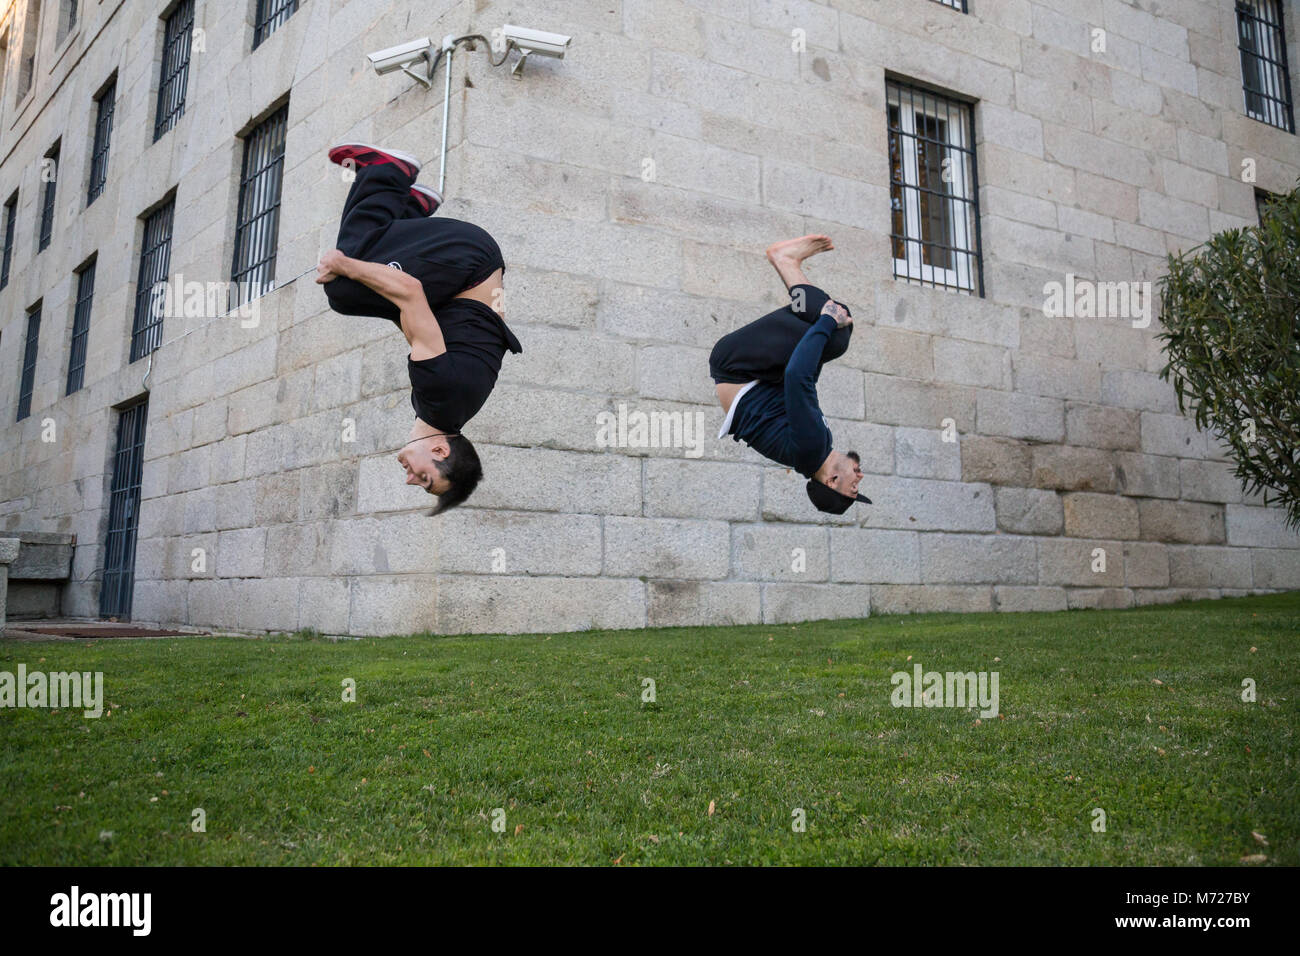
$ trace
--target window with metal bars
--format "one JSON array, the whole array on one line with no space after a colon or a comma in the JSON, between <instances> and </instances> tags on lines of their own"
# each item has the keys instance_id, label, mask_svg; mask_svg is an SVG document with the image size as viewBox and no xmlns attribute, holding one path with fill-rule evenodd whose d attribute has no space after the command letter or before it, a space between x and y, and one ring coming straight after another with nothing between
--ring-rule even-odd
<instances>
[{"instance_id":1,"label":"window with metal bars","mask_svg":"<svg viewBox=\"0 0 1300 956\"><path fill-rule=\"evenodd\" d=\"M181 0L165 20L163 50L154 135L155 142L172 129L184 114L191 54L191 43L194 24L194 0Z\"/></svg>"},{"instance_id":2,"label":"window with metal bars","mask_svg":"<svg viewBox=\"0 0 1300 956\"><path fill-rule=\"evenodd\" d=\"M77 290L71 339L67 382L65 394L69 395L79 390L83 386L89 328L95 278L96 261L92 261L77 274Z\"/></svg>"},{"instance_id":3,"label":"window with metal bars","mask_svg":"<svg viewBox=\"0 0 1300 956\"><path fill-rule=\"evenodd\" d=\"M76 26L78 17L78 0L61 0L59 15L59 21L55 44L61 44L72 33Z\"/></svg>"},{"instance_id":4,"label":"window with metal bars","mask_svg":"<svg viewBox=\"0 0 1300 956\"><path fill-rule=\"evenodd\" d=\"M1258 120L1294 134L1295 125L1281 0L1236 0L1239 48L1246 114Z\"/></svg>"},{"instance_id":5,"label":"window with metal bars","mask_svg":"<svg viewBox=\"0 0 1300 956\"><path fill-rule=\"evenodd\" d=\"M162 340L165 295L170 261L174 199L168 201L145 219L136 293L130 356L130 362L134 362L158 348Z\"/></svg>"},{"instance_id":6,"label":"window with metal bars","mask_svg":"<svg viewBox=\"0 0 1300 956\"><path fill-rule=\"evenodd\" d=\"M967 0L936 0L934 1L964 13L968 13L967 6Z\"/></svg>"},{"instance_id":7,"label":"window with metal bars","mask_svg":"<svg viewBox=\"0 0 1300 956\"><path fill-rule=\"evenodd\" d=\"M107 178L107 167L115 108L116 86L116 77L114 77L96 100L96 120L92 151L87 205L91 204L102 194Z\"/></svg>"},{"instance_id":8,"label":"window with metal bars","mask_svg":"<svg viewBox=\"0 0 1300 956\"><path fill-rule=\"evenodd\" d=\"M38 345L41 316L41 306L39 303L29 311L23 355L20 388L16 420L21 421L30 415L38 350Z\"/></svg>"},{"instance_id":9,"label":"window with metal bars","mask_svg":"<svg viewBox=\"0 0 1300 956\"><path fill-rule=\"evenodd\" d=\"M977 174L972 105L890 78L887 85L893 275L910 282L983 295L982 259L980 245Z\"/></svg>"},{"instance_id":10,"label":"window with metal bars","mask_svg":"<svg viewBox=\"0 0 1300 956\"><path fill-rule=\"evenodd\" d=\"M298 0L258 0L256 7L256 17L253 47L255 49L278 28L289 19L298 8Z\"/></svg>"},{"instance_id":11,"label":"window with metal bars","mask_svg":"<svg viewBox=\"0 0 1300 956\"><path fill-rule=\"evenodd\" d=\"M6 203L4 207L5 228L4 232L2 261L0 261L0 289L5 288L9 281L16 226L16 210L19 194L15 192Z\"/></svg>"},{"instance_id":12,"label":"window with metal bars","mask_svg":"<svg viewBox=\"0 0 1300 956\"><path fill-rule=\"evenodd\" d=\"M7 65L9 61L9 53L10 31L7 29L0 33L0 102L2 102L6 88L5 84L7 79Z\"/></svg>"},{"instance_id":13,"label":"window with metal bars","mask_svg":"<svg viewBox=\"0 0 1300 956\"><path fill-rule=\"evenodd\" d=\"M288 108L287 102L246 136L240 186L232 277L231 309L271 289L274 281Z\"/></svg>"},{"instance_id":14,"label":"window with metal bars","mask_svg":"<svg viewBox=\"0 0 1300 956\"><path fill-rule=\"evenodd\" d=\"M30 0L27 6L24 22L22 46L20 51L19 74L16 99L20 103L34 85L36 52L39 33L39 24L41 9L41 0Z\"/></svg>"},{"instance_id":15,"label":"window with metal bars","mask_svg":"<svg viewBox=\"0 0 1300 956\"><path fill-rule=\"evenodd\" d=\"M148 408L147 399L120 411L108 506L108 525L105 542L104 567L100 597L100 616L129 620L132 611L134 574L143 466L143 453Z\"/></svg>"},{"instance_id":16,"label":"window with metal bars","mask_svg":"<svg viewBox=\"0 0 1300 956\"><path fill-rule=\"evenodd\" d=\"M60 145L56 144L46 156L41 168L41 175L44 182L44 186L38 246L38 253L48 247L51 241L55 215L55 206L60 154Z\"/></svg>"}]
</instances>

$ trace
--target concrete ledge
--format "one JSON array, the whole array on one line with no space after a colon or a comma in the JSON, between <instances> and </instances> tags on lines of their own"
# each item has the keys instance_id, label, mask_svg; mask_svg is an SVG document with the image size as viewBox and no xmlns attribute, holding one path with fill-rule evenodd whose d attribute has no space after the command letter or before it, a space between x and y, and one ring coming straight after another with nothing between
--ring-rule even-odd
<instances>
[{"instance_id":1,"label":"concrete ledge","mask_svg":"<svg viewBox=\"0 0 1300 956\"><path fill-rule=\"evenodd\" d=\"M70 534L18 531L14 539L19 545L17 554L10 567L9 576L15 580L68 580L71 576L71 569L76 536Z\"/></svg>"},{"instance_id":2,"label":"concrete ledge","mask_svg":"<svg viewBox=\"0 0 1300 956\"><path fill-rule=\"evenodd\" d=\"M9 568L18 555L20 544L18 538L0 538L0 636L5 633Z\"/></svg>"},{"instance_id":3,"label":"concrete ledge","mask_svg":"<svg viewBox=\"0 0 1300 956\"><path fill-rule=\"evenodd\" d=\"M62 613L62 593L64 584L70 580L76 538L73 534L24 531L15 531L12 537L0 539L0 568L4 569L0 582L0 629L8 616L23 620L57 617Z\"/></svg>"}]
</instances>

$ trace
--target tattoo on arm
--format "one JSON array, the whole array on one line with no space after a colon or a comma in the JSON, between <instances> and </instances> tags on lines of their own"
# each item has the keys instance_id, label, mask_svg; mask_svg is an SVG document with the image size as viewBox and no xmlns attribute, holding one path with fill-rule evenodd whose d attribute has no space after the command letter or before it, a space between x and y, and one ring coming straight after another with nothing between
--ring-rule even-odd
<instances>
[{"instance_id":1,"label":"tattoo on arm","mask_svg":"<svg viewBox=\"0 0 1300 956\"><path fill-rule=\"evenodd\" d=\"M836 324L837 328L842 328L852 321L846 309L841 305L833 300L828 300L821 310L822 314L831 316Z\"/></svg>"}]
</instances>

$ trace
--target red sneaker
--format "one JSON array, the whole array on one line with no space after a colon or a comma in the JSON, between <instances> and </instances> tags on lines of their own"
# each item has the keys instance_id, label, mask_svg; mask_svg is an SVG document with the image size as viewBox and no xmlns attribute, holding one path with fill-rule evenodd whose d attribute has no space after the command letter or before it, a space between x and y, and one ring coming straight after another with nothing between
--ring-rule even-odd
<instances>
[{"instance_id":1,"label":"red sneaker","mask_svg":"<svg viewBox=\"0 0 1300 956\"><path fill-rule=\"evenodd\" d=\"M365 143L344 143L336 146L329 150L328 156L331 162L341 165L350 162L353 168L390 163L395 165L414 180L421 168L420 162L409 154L393 150L385 150Z\"/></svg>"},{"instance_id":2,"label":"red sneaker","mask_svg":"<svg viewBox=\"0 0 1300 956\"><path fill-rule=\"evenodd\" d=\"M411 195L423 210L425 216L433 216L443 201L443 197L433 188L420 184L414 184L410 191Z\"/></svg>"}]
</instances>

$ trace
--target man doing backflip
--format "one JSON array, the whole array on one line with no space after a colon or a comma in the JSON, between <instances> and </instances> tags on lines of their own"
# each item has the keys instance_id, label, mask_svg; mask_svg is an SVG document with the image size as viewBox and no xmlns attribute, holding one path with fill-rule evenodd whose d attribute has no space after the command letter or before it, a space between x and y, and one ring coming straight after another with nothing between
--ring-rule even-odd
<instances>
[{"instance_id":1,"label":"man doing backflip","mask_svg":"<svg viewBox=\"0 0 1300 956\"><path fill-rule=\"evenodd\" d=\"M731 434L768 458L794 470L808 479L806 489L811 502L822 512L842 514L856 501L871 503L857 491L863 476L858 453L835 451L830 430L819 408L816 387L823 364L845 354L851 334L851 312L808 281L801 264L813 254L834 249L826 235L810 235L769 246L767 256L787 287L792 303L720 338L710 355L710 370L725 417L718 438Z\"/></svg>"},{"instance_id":2,"label":"man doing backflip","mask_svg":"<svg viewBox=\"0 0 1300 956\"><path fill-rule=\"evenodd\" d=\"M470 223L433 215L442 199L435 191L414 182L421 166L413 156L360 143L347 143L329 150L330 160L356 172L345 204L336 247L321 258L317 277L334 311L342 314L384 317L398 325L410 345L408 368L415 419L408 441L397 456L409 484L417 484L440 498L434 515L462 503L475 489L483 473L474 445L460 433L466 422L479 411L496 383L504 353L523 351L501 316L502 279L505 266L499 246L486 231Z\"/></svg>"}]
</instances>

